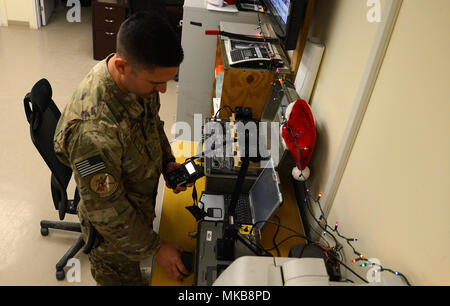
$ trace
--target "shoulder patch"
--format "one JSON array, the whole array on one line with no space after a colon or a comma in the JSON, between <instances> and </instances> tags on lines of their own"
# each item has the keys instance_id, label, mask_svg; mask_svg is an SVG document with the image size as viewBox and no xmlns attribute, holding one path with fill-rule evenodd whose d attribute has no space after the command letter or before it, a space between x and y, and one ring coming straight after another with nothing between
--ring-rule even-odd
<instances>
[{"instance_id":1,"label":"shoulder patch","mask_svg":"<svg viewBox=\"0 0 450 306\"><path fill-rule=\"evenodd\" d=\"M92 191L98 194L102 197L105 197L110 195L114 193L117 188L118 184L114 177L111 174L107 173L100 173L93 176L90 181L90 187Z\"/></svg>"},{"instance_id":2,"label":"shoulder patch","mask_svg":"<svg viewBox=\"0 0 450 306\"><path fill-rule=\"evenodd\" d=\"M98 172L102 170L106 169L106 166L100 155L99 155L83 160L74 164L79 173L82 178Z\"/></svg>"}]
</instances>

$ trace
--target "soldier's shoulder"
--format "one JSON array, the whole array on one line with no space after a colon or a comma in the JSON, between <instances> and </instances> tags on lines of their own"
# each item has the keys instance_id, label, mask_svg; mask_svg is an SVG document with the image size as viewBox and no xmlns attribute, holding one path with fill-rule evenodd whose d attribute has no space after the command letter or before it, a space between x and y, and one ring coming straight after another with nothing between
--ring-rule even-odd
<instances>
[{"instance_id":1,"label":"soldier's shoulder","mask_svg":"<svg viewBox=\"0 0 450 306\"><path fill-rule=\"evenodd\" d=\"M98 148L105 147L116 150L121 150L122 146L121 137L116 129L107 127L104 123L99 123L92 120L83 120L75 123L71 126L69 135L65 141L66 145L66 148L71 156L74 152L79 152L76 154L85 154Z\"/></svg>"},{"instance_id":2,"label":"soldier's shoulder","mask_svg":"<svg viewBox=\"0 0 450 306\"><path fill-rule=\"evenodd\" d=\"M68 122L79 121L91 121L104 120L114 122L112 121L117 121L107 105L106 100L109 99L107 85L102 71L99 71L98 65L93 68L77 87L66 106L63 114L64 120Z\"/></svg>"},{"instance_id":3,"label":"soldier's shoulder","mask_svg":"<svg viewBox=\"0 0 450 306\"><path fill-rule=\"evenodd\" d=\"M105 106L105 100L106 86L102 77L96 73L94 68L80 83L73 94L68 105L75 114L78 115L80 120L88 120L97 119L102 113L102 111Z\"/></svg>"},{"instance_id":4,"label":"soldier's shoulder","mask_svg":"<svg viewBox=\"0 0 450 306\"><path fill-rule=\"evenodd\" d=\"M97 135L96 138L102 137L102 134L106 138L121 138L120 126L119 125L104 101L100 99L95 101L96 103L86 97L84 99L76 100L71 100L67 105L58 123L55 133L55 141L65 143L73 141L77 139L82 135Z\"/></svg>"}]
</instances>

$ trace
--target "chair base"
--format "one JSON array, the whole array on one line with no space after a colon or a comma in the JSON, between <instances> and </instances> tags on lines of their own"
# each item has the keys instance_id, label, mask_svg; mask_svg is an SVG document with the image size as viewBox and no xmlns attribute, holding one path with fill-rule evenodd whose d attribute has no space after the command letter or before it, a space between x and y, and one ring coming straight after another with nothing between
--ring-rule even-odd
<instances>
[{"instance_id":1,"label":"chair base","mask_svg":"<svg viewBox=\"0 0 450 306\"><path fill-rule=\"evenodd\" d=\"M69 259L74 257L84 245L84 241L82 236L80 235L76 242L72 246L64 255L58 262L56 265L56 276L57 280L64 280L65 276L64 267L66 266ZM79 223L70 222L52 221L42 220L40 224L41 226L41 235L47 236L49 232L48 229L50 228L69 231L76 232L81 232L81 227Z\"/></svg>"},{"instance_id":2,"label":"chair base","mask_svg":"<svg viewBox=\"0 0 450 306\"><path fill-rule=\"evenodd\" d=\"M78 223L74 222L70 222L54 221L43 220L40 222L41 228L42 229L47 229L51 228L56 229L69 231L76 232L80 232L81 234L81 225Z\"/></svg>"}]
</instances>

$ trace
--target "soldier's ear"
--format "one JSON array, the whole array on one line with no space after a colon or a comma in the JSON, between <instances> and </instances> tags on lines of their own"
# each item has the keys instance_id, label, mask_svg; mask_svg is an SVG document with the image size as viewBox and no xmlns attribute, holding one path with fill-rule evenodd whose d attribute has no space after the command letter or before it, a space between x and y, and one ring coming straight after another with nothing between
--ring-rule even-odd
<instances>
[{"instance_id":1,"label":"soldier's ear","mask_svg":"<svg viewBox=\"0 0 450 306\"><path fill-rule=\"evenodd\" d=\"M114 62L115 67L118 72L122 75L124 75L128 73L131 68L127 61L123 58L118 57Z\"/></svg>"}]
</instances>

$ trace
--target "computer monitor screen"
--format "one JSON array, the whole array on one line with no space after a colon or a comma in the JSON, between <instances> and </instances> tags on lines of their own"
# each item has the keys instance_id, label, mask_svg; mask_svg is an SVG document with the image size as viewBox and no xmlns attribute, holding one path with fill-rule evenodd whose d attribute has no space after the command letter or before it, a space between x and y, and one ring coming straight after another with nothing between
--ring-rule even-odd
<instances>
[{"instance_id":1,"label":"computer monitor screen","mask_svg":"<svg viewBox=\"0 0 450 306\"><path fill-rule=\"evenodd\" d=\"M264 169L250 191L250 200L253 207L254 217L255 222L267 220L271 219L281 205L282 203L282 197L279 185L276 170L270 166ZM262 222L255 226L261 230L266 224Z\"/></svg>"},{"instance_id":2,"label":"computer monitor screen","mask_svg":"<svg viewBox=\"0 0 450 306\"><path fill-rule=\"evenodd\" d=\"M309 0L263 0L267 10L267 12L271 18L274 29L277 34L280 38L285 49L288 50L292 50L296 48L299 32L304 23L304 19L307 6Z\"/></svg>"},{"instance_id":3,"label":"computer monitor screen","mask_svg":"<svg viewBox=\"0 0 450 306\"><path fill-rule=\"evenodd\" d=\"M267 0L267 2L270 6L271 11L274 17L278 20L279 20L280 24L284 29L284 33L286 30L286 26L288 21L289 11L291 4L291 0Z\"/></svg>"}]
</instances>

